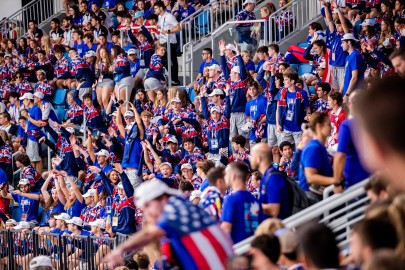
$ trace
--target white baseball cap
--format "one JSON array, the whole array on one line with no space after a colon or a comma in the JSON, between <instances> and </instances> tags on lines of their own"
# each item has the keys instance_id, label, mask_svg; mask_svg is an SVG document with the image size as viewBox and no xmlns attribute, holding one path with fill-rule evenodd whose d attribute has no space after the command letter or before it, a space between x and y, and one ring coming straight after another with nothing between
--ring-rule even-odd
<instances>
[{"instance_id":1,"label":"white baseball cap","mask_svg":"<svg viewBox=\"0 0 405 270\"><path fill-rule=\"evenodd\" d=\"M71 224L72 224L82 227L83 225L83 220L79 217L73 217L73 218L66 221L66 223Z\"/></svg>"},{"instance_id":2,"label":"white baseball cap","mask_svg":"<svg viewBox=\"0 0 405 270\"><path fill-rule=\"evenodd\" d=\"M193 169L191 164L187 163L183 164L182 163L181 170L185 169L189 169L192 170Z\"/></svg>"},{"instance_id":3,"label":"white baseball cap","mask_svg":"<svg viewBox=\"0 0 405 270\"><path fill-rule=\"evenodd\" d=\"M239 74L240 74L240 67L238 66L234 66L231 70L231 72L235 72Z\"/></svg>"},{"instance_id":4,"label":"white baseball cap","mask_svg":"<svg viewBox=\"0 0 405 270\"><path fill-rule=\"evenodd\" d=\"M8 53L6 53L5 55L4 53L4 58L8 57L12 57L12 55Z\"/></svg>"},{"instance_id":5,"label":"white baseball cap","mask_svg":"<svg viewBox=\"0 0 405 270\"><path fill-rule=\"evenodd\" d=\"M370 19L366 19L359 25L364 26L373 26L375 25L375 21Z\"/></svg>"},{"instance_id":6,"label":"white baseball cap","mask_svg":"<svg viewBox=\"0 0 405 270\"><path fill-rule=\"evenodd\" d=\"M8 219L6 222L6 224L10 224L17 225L18 223L16 220L12 219Z\"/></svg>"},{"instance_id":7,"label":"white baseball cap","mask_svg":"<svg viewBox=\"0 0 405 270\"><path fill-rule=\"evenodd\" d=\"M181 103L181 100L179 98L175 97L173 98L172 98L170 103L174 102Z\"/></svg>"},{"instance_id":8,"label":"white baseball cap","mask_svg":"<svg viewBox=\"0 0 405 270\"><path fill-rule=\"evenodd\" d=\"M170 167L171 169L172 167L171 163L167 162L163 162L159 167L161 168L162 166L166 165Z\"/></svg>"},{"instance_id":9,"label":"white baseball cap","mask_svg":"<svg viewBox=\"0 0 405 270\"><path fill-rule=\"evenodd\" d=\"M26 221L22 221L20 222L19 222L17 226L13 227L15 230L26 229L30 229L30 223Z\"/></svg>"},{"instance_id":10,"label":"white baseball cap","mask_svg":"<svg viewBox=\"0 0 405 270\"><path fill-rule=\"evenodd\" d=\"M229 50L236 51L236 48L234 44L229 43L229 45L228 43L225 47L225 49Z\"/></svg>"},{"instance_id":11,"label":"white baseball cap","mask_svg":"<svg viewBox=\"0 0 405 270\"><path fill-rule=\"evenodd\" d=\"M115 111L109 115L112 116L116 117L117 115L117 111Z\"/></svg>"},{"instance_id":12,"label":"white baseball cap","mask_svg":"<svg viewBox=\"0 0 405 270\"><path fill-rule=\"evenodd\" d=\"M242 5L243 6L245 6L247 4L256 4L256 0L245 0Z\"/></svg>"},{"instance_id":13,"label":"white baseball cap","mask_svg":"<svg viewBox=\"0 0 405 270\"><path fill-rule=\"evenodd\" d=\"M45 70L41 69L39 70L37 70L36 73L42 73L43 75L47 75L46 74Z\"/></svg>"},{"instance_id":14,"label":"white baseball cap","mask_svg":"<svg viewBox=\"0 0 405 270\"><path fill-rule=\"evenodd\" d=\"M110 156L108 151L104 149L99 150L97 153L94 154L97 156L105 156L106 158L110 158L108 157Z\"/></svg>"},{"instance_id":15,"label":"white baseball cap","mask_svg":"<svg viewBox=\"0 0 405 270\"><path fill-rule=\"evenodd\" d=\"M102 219L98 219L92 222L89 222L90 227L91 226L95 226L98 227L102 229L105 229L106 228L106 224L104 220Z\"/></svg>"},{"instance_id":16,"label":"white baseball cap","mask_svg":"<svg viewBox=\"0 0 405 270\"><path fill-rule=\"evenodd\" d=\"M94 189L90 189L81 197L85 198L93 196L97 195L96 194L96 190Z\"/></svg>"},{"instance_id":17,"label":"white baseball cap","mask_svg":"<svg viewBox=\"0 0 405 270\"><path fill-rule=\"evenodd\" d=\"M34 95L32 93L26 92L27 93L23 93L25 94L18 99L22 100L27 99L33 100L34 99Z\"/></svg>"},{"instance_id":18,"label":"white baseball cap","mask_svg":"<svg viewBox=\"0 0 405 270\"><path fill-rule=\"evenodd\" d=\"M67 127L65 128L69 133L73 134L75 131L75 129L71 127Z\"/></svg>"},{"instance_id":19,"label":"white baseball cap","mask_svg":"<svg viewBox=\"0 0 405 270\"><path fill-rule=\"evenodd\" d=\"M127 54L129 55L136 54L136 50L132 48L128 50Z\"/></svg>"},{"instance_id":20,"label":"white baseball cap","mask_svg":"<svg viewBox=\"0 0 405 270\"><path fill-rule=\"evenodd\" d=\"M95 57L96 56L96 52L92 50L90 50L85 53L85 57Z\"/></svg>"},{"instance_id":21,"label":"white baseball cap","mask_svg":"<svg viewBox=\"0 0 405 270\"><path fill-rule=\"evenodd\" d=\"M170 136L169 140L168 138L168 142L172 142L173 143L178 144L178 140L173 136Z\"/></svg>"},{"instance_id":22,"label":"white baseball cap","mask_svg":"<svg viewBox=\"0 0 405 270\"><path fill-rule=\"evenodd\" d=\"M190 195L189 200L192 201L196 198L201 198L202 192L199 190L195 190L193 191L192 191Z\"/></svg>"},{"instance_id":23,"label":"white baseball cap","mask_svg":"<svg viewBox=\"0 0 405 270\"><path fill-rule=\"evenodd\" d=\"M133 111L128 110L128 112L127 110L124 114L124 118L127 117L131 117L131 118L135 116L133 112Z\"/></svg>"},{"instance_id":24,"label":"white baseball cap","mask_svg":"<svg viewBox=\"0 0 405 270\"><path fill-rule=\"evenodd\" d=\"M70 215L66 213L62 213L53 217L57 220L62 220L66 221L70 219Z\"/></svg>"},{"instance_id":25,"label":"white baseball cap","mask_svg":"<svg viewBox=\"0 0 405 270\"><path fill-rule=\"evenodd\" d=\"M215 70L219 72L223 71L222 70L221 67L217 64L213 64L207 67L209 70Z\"/></svg>"},{"instance_id":26,"label":"white baseball cap","mask_svg":"<svg viewBox=\"0 0 405 270\"><path fill-rule=\"evenodd\" d=\"M42 255L35 257L30 261L29 268L31 269L35 269L38 267L50 267L54 270L51 259L49 257Z\"/></svg>"},{"instance_id":27,"label":"white baseball cap","mask_svg":"<svg viewBox=\"0 0 405 270\"><path fill-rule=\"evenodd\" d=\"M352 33L347 33L345 34L344 34L341 40L344 41L349 40L353 40L357 42L359 40L357 39L356 39Z\"/></svg>"},{"instance_id":28,"label":"white baseball cap","mask_svg":"<svg viewBox=\"0 0 405 270\"><path fill-rule=\"evenodd\" d=\"M44 94L42 92L38 91L34 93L34 97L36 97L42 99L44 98Z\"/></svg>"},{"instance_id":29,"label":"white baseball cap","mask_svg":"<svg viewBox=\"0 0 405 270\"><path fill-rule=\"evenodd\" d=\"M181 192L178 190L170 188L164 183L161 180L155 179L143 183L136 188L135 193L135 203L137 207L143 208L147 202L149 202L155 199L164 194L172 195L176 196L180 196Z\"/></svg>"},{"instance_id":30,"label":"white baseball cap","mask_svg":"<svg viewBox=\"0 0 405 270\"><path fill-rule=\"evenodd\" d=\"M221 89L217 88L216 88L207 96L211 97L217 95L224 95L224 93Z\"/></svg>"},{"instance_id":31,"label":"white baseball cap","mask_svg":"<svg viewBox=\"0 0 405 270\"><path fill-rule=\"evenodd\" d=\"M19 180L18 186L22 185L26 185L30 184L29 180L25 178L23 178Z\"/></svg>"},{"instance_id":32,"label":"white baseball cap","mask_svg":"<svg viewBox=\"0 0 405 270\"><path fill-rule=\"evenodd\" d=\"M116 187L118 189L124 189L122 182L119 182Z\"/></svg>"},{"instance_id":33,"label":"white baseball cap","mask_svg":"<svg viewBox=\"0 0 405 270\"><path fill-rule=\"evenodd\" d=\"M217 112L222 113L220 107L218 106L213 106L210 111L212 113L216 111Z\"/></svg>"},{"instance_id":34,"label":"white baseball cap","mask_svg":"<svg viewBox=\"0 0 405 270\"><path fill-rule=\"evenodd\" d=\"M326 64L325 61L323 61L319 63L318 68L326 69L324 68L326 68Z\"/></svg>"}]
</instances>

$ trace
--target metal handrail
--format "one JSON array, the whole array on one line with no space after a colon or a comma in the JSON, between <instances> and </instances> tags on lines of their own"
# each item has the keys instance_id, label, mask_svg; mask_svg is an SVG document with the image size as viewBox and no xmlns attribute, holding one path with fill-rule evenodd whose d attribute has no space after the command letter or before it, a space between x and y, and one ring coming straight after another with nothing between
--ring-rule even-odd
<instances>
[{"instance_id":1,"label":"metal handrail","mask_svg":"<svg viewBox=\"0 0 405 270\"><path fill-rule=\"evenodd\" d=\"M193 73L193 45L191 42L187 42L189 43L184 44L183 49L183 54L184 52L183 59L183 64L182 69L183 67L183 85L186 86L186 79L187 67L189 63L190 65L190 77L192 82L193 80L192 81ZM189 57L187 60L187 56L189 55ZM186 48L189 48L187 51Z\"/></svg>"},{"instance_id":2,"label":"metal handrail","mask_svg":"<svg viewBox=\"0 0 405 270\"><path fill-rule=\"evenodd\" d=\"M242 7L238 1L234 1L226 2L222 0L212 2L197 10L192 14L187 17L180 22L181 31L180 32L180 49L182 50L184 45L191 42L194 46L195 43L200 42L202 38L206 37L212 34L216 27L221 27L225 22L235 19L236 13L240 11ZM207 17L199 17L205 12L209 12L209 16L208 14ZM199 21L202 20L202 23Z\"/></svg>"},{"instance_id":3,"label":"metal handrail","mask_svg":"<svg viewBox=\"0 0 405 270\"><path fill-rule=\"evenodd\" d=\"M252 20L236 21L229 21L224 24L219 28L212 33L211 36L211 43L212 47L213 55L215 54L215 37L225 28L230 25L240 24L251 23L255 24L258 23L264 23L264 35L266 38L268 31L268 27L269 25L265 19L260 19L256 20ZM268 44L266 40L265 41L265 45L267 45Z\"/></svg>"},{"instance_id":4,"label":"metal handrail","mask_svg":"<svg viewBox=\"0 0 405 270\"><path fill-rule=\"evenodd\" d=\"M17 39L25 35L28 30L28 24L29 20L33 19L37 20L39 24L44 22L58 15L63 9L62 0L34 0L29 3L0 22L0 33L8 35L8 22L15 22L18 28L17 35ZM7 36L3 38L8 38Z\"/></svg>"},{"instance_id":5,"label":"metal handrail","mask_svg":"<svg viewBox=\"0 0 405 270\"><path fill-rule=\"evenodd\" d=\"M294 229L311 221L316 220L324 214L333 210L339 207L346 207L346 208L337 210L338 214L341 214L341 217L334 213L324 218L319 222L327 224L336 232L347 229L338 236L339 248L344 248L348 243L352 225L363 218L362 214L367 205L368 199L367 197L362 198L354 202L352 202L362 196L365 196L364 186L369 181L366 179L349 188L344 192L340 194L335 194L322 201L307 208L290 217L283 220L283 223L287 228ZM246 253L250 248L250 244L254 237L253 236L234 245L234 252L239 255ZM335 221L340 218L343 218L346 222L343 224Z\"/></svg>"}]
</instances>

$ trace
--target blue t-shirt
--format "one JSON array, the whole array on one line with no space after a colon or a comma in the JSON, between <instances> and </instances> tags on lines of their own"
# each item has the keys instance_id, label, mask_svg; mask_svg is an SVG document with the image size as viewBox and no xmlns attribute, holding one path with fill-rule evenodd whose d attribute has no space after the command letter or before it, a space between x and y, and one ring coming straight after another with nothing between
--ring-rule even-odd
<instances>
[{"instance_id":1,"label":"blue t-shirt","mask_svg":"<svg viewBox=\"0 0 405 270\"><path fill-rule=\"evenodd\" d=\"M35 120L42 120L42 112L40 108L37 105L33 105L32 107L28 109L28 112L29 116ZM27 130L30 131L36 130L40 130L41 128L35 125L28 120Z\"/></svg>"},{"instance_id":2,"label":"blue t-shirt","mask_svg":"<svg viewBox=\"0 0 405 270\"><path fill-rule=\"evenodd\" d=\"M214 59L212 59L211 62L204 61L200 64L199 71L200 74L203 74L204 68L207 67L208 67L214 64L221 65Z\"/></svg>"},{"instance_id":3,"label":"blue t-shirt","mask_svg":"<svg viewBox=\"0 0 405 270\"><path fill-rule=\"evenodd\" d=\"M245 115L251 118L251 120L257 121L260 116L262 115L266 115L267 101L267 99L261 95L259 95L256 99L252 99L247 102L245 109ZM256 140L256 127L253 127L250 132L250 136L249 139L252 140ZM265 138L267 129L264 129L265 134L264 135Z\"/></svg>"},{"instance_id":4,"label":"blue t-shirt","mask_svg":"<svg viewBox=\"0 0 405 270\"><path fill-rule=\"evenodd\" d=\"M302 152L300 161L299 176L299 184L301 188L305 191L309 191L309 187L305 175L305 171L304 173L305 168L313 168L318 170L318 174L329 177L333 176L333 172L330 160L327 153L325 146L322 145L320 141L316 139L311 139L308 143Z\"/></svg>"},{"instance_id":5,"label":"blue t-shirt","mask_svg":"<svg viewBox=\"0 0 405 270\"><path fill-rule=\"evenodd\" d=\"M255 72L256 73L258 73L260 69L266 61L264 60L260 60L257 65Z\"/></svg>"},{"instance_id":6,"label":"blue t-shirt","mask_svg":"<svg viewBox=\"0 0 405 270\"><path fill-rule=\"evenodd\" d=\"M73 47L77 50L77 53L81 56L79 57L83 57L86 51L88 50L87 44L86 46L83 41L79 44L80 43L75 43ZM87 50L86 49L87 47Z\"/></svg>"},{"instance_id":7,"label":"blue t-shirt","mask_svg":"<svg viewBox=\"0 0 405 270\"><path fill-rule=\"evenodd\" d=\"M48 222L52 213L63 213L65 212L64 207L64 205L59 201L57 205L54 207L50 208L46 214L46 218Z\"/></svg>"},{"instance_id":8,"label":"blue t-shirt","mask_svg":"<svg viewBox=\"0 0 405 270\"><path fill-rule=\"evenodd\" d=\"M227 222L232 224L231 237L234 243L237 243L253 235L262 218L262 211L261 206L257 199L249 192L245 190L241 190L233 193L225 197L221 219L221 222Z\"/></svg>"},{"instance_id":9,"label":"blue t-shirt","mask_svg":"<svg viewBox=\"0 0 405 270\"><path fill-rule=\"evenodd\" d=\"M205 178L200 186L200 191L202 192L210 185L207 178Z\"/></svg>"},{"instance_id":10,"label":"blue t-shirt","mask_svg":"<svg viewBox=\"0 0 405 270\"><path fill-rule=\"evenodd\" d=\"M92 50L95 52L97 51L97 47L98 45L94 43L93 43L91 48L87 47L89 46L83 43L82 50L83 55L86 54L87 51Z\"/></svg>"},{"instance_id":11,"label":"blue t-shirt","mask_svg":"<svg viewBox=\"0 0 405 270\"><path fill-rule=\"evenodd\" d=\"M25 197L12 192L11 194L14 200L14 201L18 202L21 214L21 221L36 221L38 216L39 200L34 200L30 198Z\"/></svg>"},{"instance_id":12,"label":"blue t-shirt","mask_svg":"<svg viewBox=\"0 0 405 270\"><path fill-rule=\"evenodd\" d=\"M253 61L250 61L246 64L245 65L246 72L253 71L255 71L255 66Z\"/></svg>"},{"instance_id":13,"label":"blue t-shirt","mask_svg":"<svg viewBox=\"0 0 405 270\"><path fill-rule=\"evenodd\" d=\"M356 50L354 50L351 54L346 57L345 68L345 75L344 80L343 95L346 94L348 88L350 83L350 81L352 78L352 71L357 70L358 70L358 79L355 88L357 88L363 81L366 68L365 62L361 54Z\"/></svg>"},{"instance_id":14,"label":"blue t-shirt","mask_svg":"<svg viewBox=\"0 0 405 270\"><path fill-rule=\"evenodd\" d=\"M357 151L355 147L351 132L351 126L356 122L352 119L346 120L340 125L339 130L339 136L338 140L339 142L337 152L346 154L346 163L344 171L345 183L346 188L351 186L367 178L369 174L364 168L360 161Z\"/></svg>"},{"instance_id":15,"label":"blue t-shirt","mask_svg":"<svg viewBox=\"0 0 405 270\"><path fill-rule=\"evenodd\" d=\"M335 30L330 35L330 48L331 50L329 63L331 66L342 67L345 65L345 61L347 54L347 52L343 51L342 47L341 46L341 40L344 34L340 34Z\"/></svg>"},{"instance_id":16,"label":"blue t-shirt","mask_svg":"<svg viewBox=\"0 0 405 270\"><path fill-rule=\"evenodd\" d=\"M74 203L71 207L66 210L66 212L71 218L76 217L80 217L81 212L82 210L85 206L85 202L84 198L82 203L80 203L80 202L77 198Z\"/></svg>"},{"instance_id":17,"label":"blue t-shirt","mask_svg":"<svg viewBox=\"0 0 405 270\"><path fill-rule=\"evenodd\" d=\"M285 178L279 173L271 174L276 169L272 166L268 169L267 169L260 182L260 204L280 204L280 210L278 218L283 219L287 218L291 213L290 209L291 209L290 201L289 188ZM264 214L264 218L270 217Z\"/></svg>"},{"instance_id":18,"label":"blue t-shirt","mask_svg":"<svg viewBox=\"0 0 405 270\"><path fill-rule=\"evenodd\" d=\"M287 91L287 112L286 117L284 121L284 124L283 129L287 131L294 132L298 132L302 131L301 126L301 122L300 125L296 125L295 120L294 122L295 117L299 117L294 115L295 114L296 98L296 92L293 92ZM301 91L303 98L303 106L304 111L300 112L301 113L305 115L305 108L309 107L309 101L308 96L306 91Z\"/></svg>"}]
</instances>

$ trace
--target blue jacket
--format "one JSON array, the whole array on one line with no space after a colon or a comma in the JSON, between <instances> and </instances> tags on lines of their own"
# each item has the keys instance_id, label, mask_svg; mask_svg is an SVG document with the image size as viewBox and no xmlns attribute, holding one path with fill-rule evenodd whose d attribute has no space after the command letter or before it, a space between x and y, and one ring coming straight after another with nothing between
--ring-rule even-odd
<instances>
[{"instance_id":1,"label":"blue jacket","mask_svg":"<svg viewBox=\"0 0 405 270\"><path fill-rule=\"evenodd\" d=\"M236 113L240 112L245 113L245 107L247 102L246 98L247 84L247 75L244 63L243 62L242 58L239 54L237 57L238 64L240 71L241 80L233 83L231 81L231 87L229 95L232 102L227 102L227 107L229 107L230 113ZM230 78L230 71L226 62L225 56L221 56L220 59L221 64L226 81Z\"/></svg>"}]
</instances>

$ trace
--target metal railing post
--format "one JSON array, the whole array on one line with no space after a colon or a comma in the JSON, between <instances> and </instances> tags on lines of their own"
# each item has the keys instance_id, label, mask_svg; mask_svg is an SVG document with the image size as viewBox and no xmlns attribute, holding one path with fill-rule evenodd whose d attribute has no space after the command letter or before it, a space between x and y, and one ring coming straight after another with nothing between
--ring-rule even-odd
<instances>
[{"instance_id":1,"label":"metal railing post","mask_svg":"<svg viewBox=\"0 0 405 270\"><path fill-rule=\"evenodd\" d=\"M167 40L167 59L168 75L168 86L170 87L172 86L171 71L172 73L171 66L172 63L171 58L171 50L170 45L171 47L170 40L170 35L169 33Z\"/></svg>"}]
</instances>

